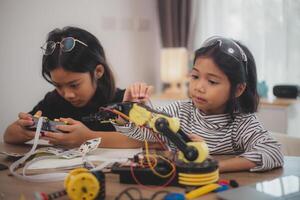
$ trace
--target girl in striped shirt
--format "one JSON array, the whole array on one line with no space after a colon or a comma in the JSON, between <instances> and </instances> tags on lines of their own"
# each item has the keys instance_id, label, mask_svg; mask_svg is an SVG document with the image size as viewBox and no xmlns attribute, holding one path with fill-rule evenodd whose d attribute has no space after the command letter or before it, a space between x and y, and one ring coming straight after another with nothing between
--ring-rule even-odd
<instances>
[{"instance_id":1,"label":"girl in striped shirt","mask_svg":"<svg viewBox=\"0 0 300 200\"><path fill-rule=\"evenodd\" d=\"M189 100L175 102L167 106L163 107L157 109L180 119L180 125L183 132L190 135L191 139L195 141L203 139L207 143L211 155L216 154L232 154L237 155L236 157L220 161L219 166L221 172L246 170L255 171L264 171L279 167L283 165L283 156L279 143L271 137L270 133L261 125L255 114L257 110L259 99L256 86L257 82L256 65L251 52L241 43L231 39L222 37L211 37L205 41L199 49L195 51L194 65L189 75ZM131 126L116 126L117 130L124 133L130 137L140 140L157 141L150 130L129 125ZM126 90L124 100L131 101L143 98L148 98L150 85L142 84L136 84ZM167 143L172 148L177 148L166 138L160 135L160 139Z\"/></svg>"}]
</instances>

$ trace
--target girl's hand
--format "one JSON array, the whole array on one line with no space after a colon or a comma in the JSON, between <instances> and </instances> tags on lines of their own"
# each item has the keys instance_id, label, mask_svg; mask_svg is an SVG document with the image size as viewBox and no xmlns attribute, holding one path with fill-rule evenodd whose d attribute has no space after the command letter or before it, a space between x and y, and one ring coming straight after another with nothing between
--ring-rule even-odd
<instances>
[{"instance_id":1,"label":"girl's hand","mask_svg":"<svg viewBox=\"0 0 300 200\"><path fill-rule=\"evenodd\" d=\"M126 90L124 95L123 102L127 101L134 102L140 102L140 101L144 102L148 101L152 92L153 88L152 86L148 85L145 83L134 83L133 85L129 86Z\"/></svg>"},{"instance_id":2,"label":"girl's hand","mask_svg":"<svg viewBox=\"0 0 300 200\"><path fill-rule=\"evenodd\" d=\"M20 112L18 116L19 118L16 123L21 127L23 131L22 132L26 138L31 139L34 137L35 133L34 131L31 131L26 128L34 124L32 115L31 115L27 113ZM41 116L43 112L39 111L34 115L37 116Z\"/></svg>"},{"instance_id":3,"label":"girl's hand","mask_svg":"<svg viewBox=\"0 0 300 200\"><path fill-rule=\"evenodd\" d=\"M87 140L93 138L93 136L92 131L79 121L69 118L60 118L61 121L67 122L67 125L58 125L55 127L65 133L63 133L45 132L44 135L43 139L48 140L50 144L58 145L63 147L70 148L78 147Z\"/></svg>"},{"instance_id":4,"label":"girl's hand","mask_svg":"<svg viewBox=\"0 0 300 200\"><path fill-rule=\"evenodd\" d=\"M27 113L20 112L18 115L19 120L18 118L17 123L17 124L23 128L25 129L27 127L33 125L33 122L32 115L31 115Z\"/></svg>"},{"instance_id":5,"label":"girl's hand","mask_svg":"<svg viewBox=\"0 0 300 200\"><path fill-rule=\"evenodd\" d=\"M194 134L189 134L189 138L194 142L203 142L204 140L201 136Z\"/></svg>"}]
</instances>

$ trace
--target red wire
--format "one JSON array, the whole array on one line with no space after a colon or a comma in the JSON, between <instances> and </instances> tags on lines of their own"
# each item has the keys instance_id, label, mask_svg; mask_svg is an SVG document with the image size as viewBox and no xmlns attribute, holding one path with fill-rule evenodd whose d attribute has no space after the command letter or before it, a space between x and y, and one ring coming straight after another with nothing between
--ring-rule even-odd
<instances>
[{"instance_id":1,"label":"red wire","mask_svg":"<svg viewBox=\"0 0 300 200\"><path fill-rule=\"evenodd\" d=\"M167 145L163 143L161 139L156 135L158 134L152 131L153 136L155 137L163 148L164 150L168 150L169 149L165 146Z\"/></svg>"},{"instance_id":2,"label":"red wire","mask_svg":"<svg viewBox=\"0 0 300 200\"><path fill-rule=\"evenodd\" d=\"M133 164L133 162L132 161L130 167L131 175L132 177L137 184L141 187L147 189L156 189L163 188L167 186L172 182L176 175L176 166L173 173L173 174L167 182L160 186L148 186L141 184L139 180L137 178L134 173ZM145 126L139 126L146 128L150 130L154 136L158 141L164 149L165 150L167 150L166 146L158 136L157 138L157 133L153 132L153 130ZM118 115L128 120L129 120L128 116L114 109L115 110L106 109L104 108L103 110L109 111Z\"/></svg>"},{"instance_id":3,"label":"red wire","mask_svg":"<svg viewBox=\"0 0 300 200\"><path fill-rule=\"evenodd\" d=\"M160 144L161 146L164 150L168 150L168 149L161 139L156 135L159 133L154 132L153 129L149 128L145 126L141 125L140 127L142 127L148 129L153 135ZM112 110L107 108L103 108L103 110L111 112L120 116L124 118L125 119L130 121L129 117L126 115L115 109Z\"/></svg>"},{"instance_id":4,"label":"red wire","mask_svg":"<svg viewBox=\"0 0 300 200\"><path fill-rule=\"evenodd\" d=\"M164 150L168 150L169 149L165 146L167 145L163 143L161 139L157 136L157 133L152 130L152 129L142 125L143 126L139 126L147 129L149 129L149 130L157 140L160 144L161 146ZM111 112L120 116L130 121L128 116L122 113L121 112L114 109L112 110L107 108L103 108L103 110Z\"/></svg>"}]
</instances>

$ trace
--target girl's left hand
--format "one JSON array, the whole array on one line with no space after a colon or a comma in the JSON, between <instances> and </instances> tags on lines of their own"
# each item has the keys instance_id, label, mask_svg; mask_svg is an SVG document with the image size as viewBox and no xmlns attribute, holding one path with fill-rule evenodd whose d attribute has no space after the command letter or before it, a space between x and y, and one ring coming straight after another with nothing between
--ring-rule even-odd
<instances>
[{"instance_id":1,"label":"girl's left hand","mask_svg":"<svg viewBox=\"0 0 300 200\"><path fill-rule=\"evenodd\" d=\"M151 85L147 85L146 83L134 83L126 89L123 99L123 102L127 101L134 102L144 102L148 101L152 92L153 88Z\"/></svg>"},{"instance_id":2,"label":"girl's left hand","mask_svg":"<svg viewBox=\"0 0 300 200\"><path fill-rule=\"evenodd\" d=\"M78 147L87 140L92 138L93 136L92 131L88 128L81 122L70 118L60 118L61 121L67 122L67 125L59 125L55 127L65 133L63 133L45 132L43 137L41 138L47 140L48 140L50 144L52 144L68 148L71 148Z\"/></svg>"}]
</instances>

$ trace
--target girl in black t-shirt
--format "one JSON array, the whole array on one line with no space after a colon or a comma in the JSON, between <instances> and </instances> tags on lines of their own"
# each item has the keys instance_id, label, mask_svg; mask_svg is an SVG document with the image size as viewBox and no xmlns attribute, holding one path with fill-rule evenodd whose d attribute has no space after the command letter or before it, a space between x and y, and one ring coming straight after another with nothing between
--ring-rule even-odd
<instances>
[{"instance_id":1,"label":"girl in black t-shirt","mask_svg":"<svg viewBox=\"0 0 300 200\"><path fill-rule=\"evenodd\" d=\"M88 32L82 29L74 27L66 27L62 29L56 29L50 32L46 41L42 48L44 52L42 64L42 75L48 82L55 86L55 90L50 92L28 113L19 113L19 119L7 128L4 135L4 141L8 143L18 144L33 139L35 133L25 128L33 124L32 115L35 114L45 116L51 119L59 119L67 122L69 124L56 127L67 134L50 132L46 132L43 138L54 144L70 148L78 146L88 139L98 137L102 137L101 147L115 147L122 148L140 146L141 143L115 132L114 127L109 124L89 124L80 122L82 117L96 112L100 106L111 103L118 102L122 102L124 94L124 90L116 89L112 72L107 63L103 47L95 36ZM130 94L130 88L126 95Z\"/></svg>"}]
</instances>

